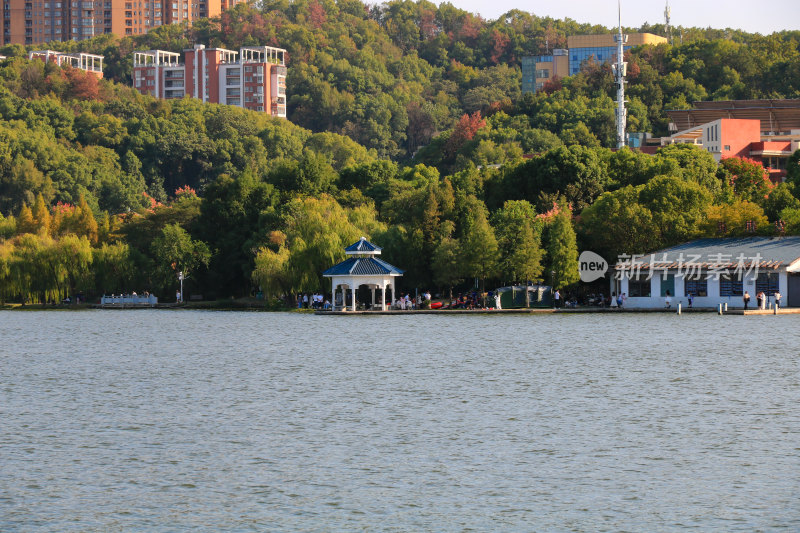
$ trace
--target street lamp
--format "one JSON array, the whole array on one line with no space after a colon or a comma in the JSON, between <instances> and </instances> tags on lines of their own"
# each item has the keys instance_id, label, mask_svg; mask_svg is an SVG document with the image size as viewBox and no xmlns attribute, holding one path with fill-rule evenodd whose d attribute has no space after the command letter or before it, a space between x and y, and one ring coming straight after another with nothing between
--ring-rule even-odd
<instances>
[{"instance_id":1,"label":"street lamp","mask_svg":"<svg viewBox=\"0 0 800 533\"><path fill-rule=\"evenodd\" d=\"M178 278L180 282L179 302L183 302L183 287L184 275L182 271L181 270L178 274Z\"/></svg>"}]
</instances>

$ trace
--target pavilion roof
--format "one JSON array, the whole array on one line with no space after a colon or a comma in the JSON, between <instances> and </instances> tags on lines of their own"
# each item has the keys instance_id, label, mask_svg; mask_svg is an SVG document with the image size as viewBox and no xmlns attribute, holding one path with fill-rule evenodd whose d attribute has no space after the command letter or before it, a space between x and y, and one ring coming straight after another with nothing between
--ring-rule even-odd
<instances>
[{"instance_id":1,"label":"pavilion roof","mask_svg":"<svg viewBox=\"0 0 800 533\"><path fill-rule=\"evenodd\" d=\"M336 276L363 276L386 275L401 275L405 272L380 259L373 257L351 257L323 272L323 276L327 277Z\"/></svg>"},{"instance_id":2,"label":"pavilion roof","mask_svg":"<svg viewBox=\"0 0 800 533\"><path fill-rule=\"evenodd\" d=\"M378 246L370 242L364 237L362 236L360 240L344 249L347 254L380 254L382 249Z\"/></svg>"}]
</instances>

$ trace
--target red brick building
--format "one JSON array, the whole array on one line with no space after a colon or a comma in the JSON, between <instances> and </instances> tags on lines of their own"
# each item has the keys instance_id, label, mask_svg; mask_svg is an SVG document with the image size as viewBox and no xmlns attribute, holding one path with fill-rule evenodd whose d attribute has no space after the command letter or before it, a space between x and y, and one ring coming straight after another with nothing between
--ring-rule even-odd
<instances>
[{"instance_id":1,"label":"red brick building","mask_svg":"<svg viewBox=\"0 0 800 533\"><path fill-rule=\"evenodd\" d=\"M781 182L786 175L786 164L788 159L800 146L800 100L773 100L767 101L706 102L696 103L699 109L668 111L672 130L685 126L689 127L661 139L661 146L679 143L689 143L701 146L713 155L717 161L727 157L743 157L758 161L769 171L771 180ZM697 122L706 118L707 122Z\"/></svg>"},{"instance_id":2,"label":"red brick building","mask_svg":"<svg viewBox=\"0 0 800 533\"><path fill-rule=\"evenodd\" d=\"M195 45L192 49L184 50L184 62L180 63L180 54L158 50L134 52L133 80L134 86L140 93L166 99L192 97L207 102L231 105L286 118L286 50L270 47L244 47L237 51L218 48L207 49L204 45Z\"/></svg>"}]
</instances>

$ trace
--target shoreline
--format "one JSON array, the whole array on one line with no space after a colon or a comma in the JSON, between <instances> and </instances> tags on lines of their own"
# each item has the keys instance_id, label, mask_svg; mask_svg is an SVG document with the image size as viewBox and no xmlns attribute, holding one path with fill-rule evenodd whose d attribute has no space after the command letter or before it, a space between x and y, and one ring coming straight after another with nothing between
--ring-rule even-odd
<instances>
[{"instance_id":1,"label":"shoreline","mask_svg":"<svg viewBox=\"0 0 800 533\"><path fill-rule=\"evenodd\" d=\"M125 311L154 309L179 311L188 310L259 312L296 313L323 316L378 316L429 315L479 315L562 314L629 314L644 313L677 314L677 308L599 308L595 307L579 308L564 308L476 309L472 310L458 309L386 310L328 311L308 309L286 308L271 308L255 302L241 301L234 302L224 300L220 301L173 303L161 303L153 305L132 305L66 304L47 305L37 304L5 304L0 306L0 310L11 311L75 311L104 310ZM800 314L800 308L780 308L777 313L771 309L762 310L756 309L744 310L740 308L724 311L722 315L731 315L746 316ZM719 314L718 308L698 308L681 309L681 314Z\"/></svg>"},{"instance_id":2,"label":"shoreline","mask_svg":"<svg viewBox=\"0 0 800 533\"><path fill-rule=\"evenodd\" d=\"M486 309L466 310L462 309L412 310L364 311L314 311L314 315L327 316L370 315L402 315L425 314L464 315L477 314L494 314L498 315L507 314L629 314L644 313L677 314L677 308L633 308L625 309L603 308L572 308L566 309L536 308L522 309ZM777 313L772 310L732 309L721 313L725 315L738 315L742 316L784 314L800 314L800 308L779 309ZM681 314L718 314L718 308L693 308L681 310Z\"/></svg>"}]
</instances>

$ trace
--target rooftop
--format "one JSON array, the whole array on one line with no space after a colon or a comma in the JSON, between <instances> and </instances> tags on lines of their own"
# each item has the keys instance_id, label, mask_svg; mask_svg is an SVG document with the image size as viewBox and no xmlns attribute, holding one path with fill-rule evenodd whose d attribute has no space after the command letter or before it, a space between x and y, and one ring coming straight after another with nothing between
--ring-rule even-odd
<instances>
[{"instance_id":1,"label":"rooftop","mask_svg":"<svg viewBox=\"0 0 800 533\"><path fill-rule=\"evenodd\" d=\"M386 262L374 257L351 257L323 272L323 276L327 277L334 276L345 276L350 275L363 276L376 275L380 276L387 275L403 275L403 271Z\"/></svg>"},{"instance_id":2,"label":"rooftop","mask_svg":"<svg viewBox=\"0 0 800 533\"><path fill-rule=\"evenodd\" d=\"M702 124L722 118L745 119L757 119L761 121L761 132L789 132L800 129L800 99L763 99L761 100L743 100L709 101L693 102L693 109L665 110L671 121L670 127L672 131L679 131L688 130Z\"/></svg>"},{"instance_id":3,"label":"rooftop","mask_svg":"<svg viewBox=\"0 0 800 533\"><path fill-rule=\"evenodd\" d=\"M368 254L379 255L382 249L376 245L368 241L365 237L361 237L359 241L345 248L345 252L349 255L358 254Z\"/></svg>"},{"instance_id":4,"label":"rooftop","mask_svg":"<svg viewBox=\"0 0 800 533\"><path fill-rule=\"evenodd\" d=\"M660 250L637 258L637 262L643 263L642 268L648 268L651 261L656 268L675 268L690 262L704 266L735 266L742 258L747 266L757 259L759 268L778 268L785 265L792 271L800 268L800 236L781 237L706 238L692 241ZM630 262L617 263L617 269L627 269L631 267Z\"/></svg>"}]
</instances>

